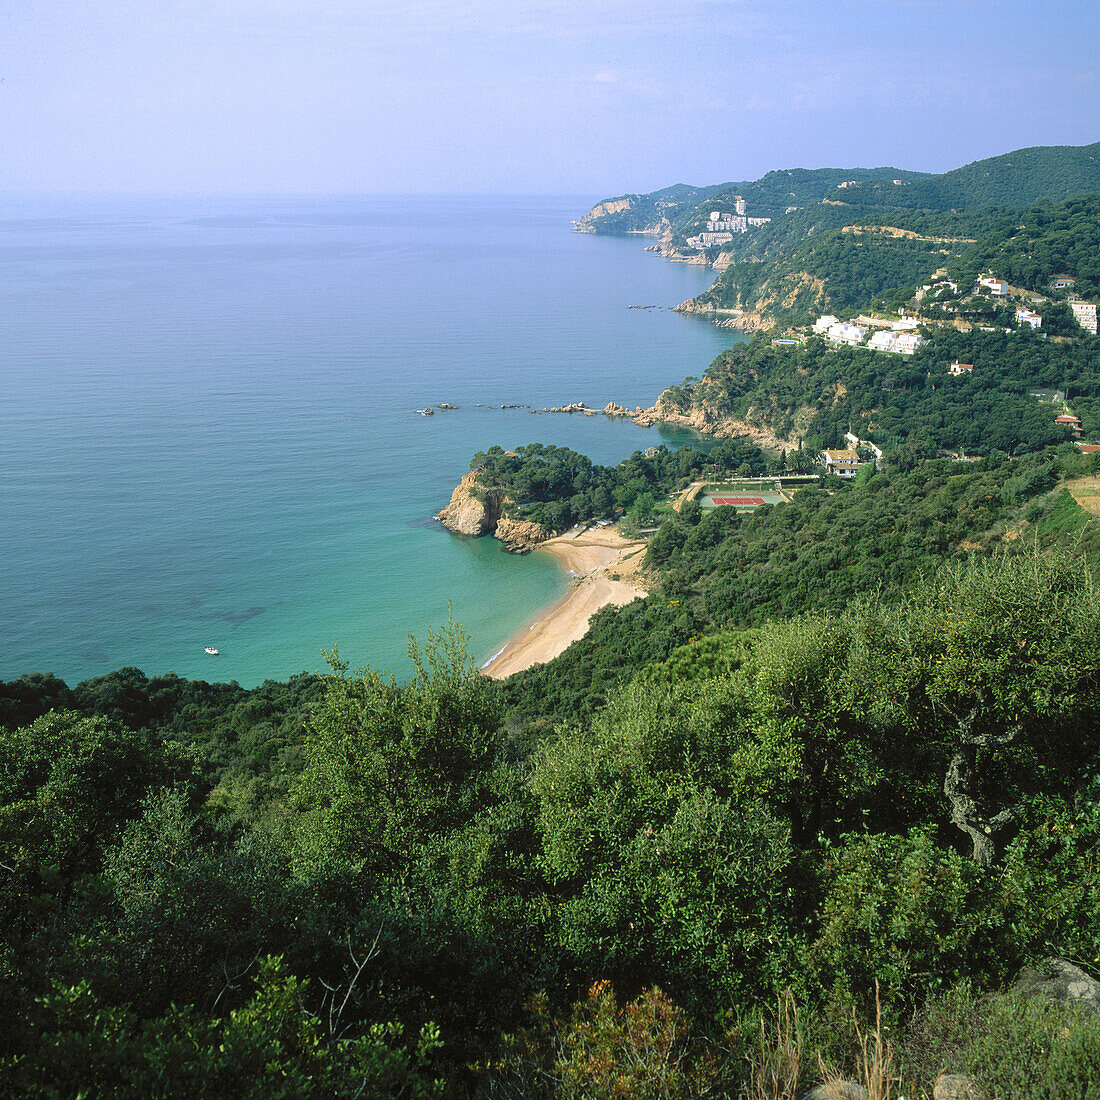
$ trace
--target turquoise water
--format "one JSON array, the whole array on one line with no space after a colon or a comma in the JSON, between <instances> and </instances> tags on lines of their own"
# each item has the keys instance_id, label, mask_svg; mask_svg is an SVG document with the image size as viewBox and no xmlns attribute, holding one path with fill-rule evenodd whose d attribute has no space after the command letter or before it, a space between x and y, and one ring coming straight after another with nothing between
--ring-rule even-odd
<instances>
[{"instance_id":1,"label":"turquoise water","mask_svg":"<svg viewBox=\"0 0 1100 1100\"><path fill-rule=\"evenodd\" d=\"M49 670L71 683L124 666L250 685L323 666L320 651L335 644L350 661L407 675L406 639L454 616L469 631L473 655L483 660L538 607L564 590L564 577L545 556L512 557L492 539L458 540L431 520L478 449L536 441L565 444L608 463L674 435L607 420L484 407L510 403L650 404L663 387L701 369L736 336L691 317L631 305L674 305L708 286L712 273L644 254L643 240L573 235L568 224L590 204L586 198L244 199L10 202L0 209L0 561L0 679ZM441 401L462 407L423 418L414 409Z\"/></svg>"}]
</instances>

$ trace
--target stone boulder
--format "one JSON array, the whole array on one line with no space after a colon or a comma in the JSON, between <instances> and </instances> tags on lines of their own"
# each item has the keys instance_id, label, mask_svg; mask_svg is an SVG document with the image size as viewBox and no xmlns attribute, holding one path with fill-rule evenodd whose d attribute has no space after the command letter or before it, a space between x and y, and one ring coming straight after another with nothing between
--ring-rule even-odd
<instances>
[{"instance_id":1,"label":"stone boulder","mask_svg":"<svg viewBox=\"0 0 1100 1100\"><path fill-rule=\"evenodd\" d=\"M868 1091L856 1082L848 1080L840 1080L822 1083L802 1094L799 1100L868 1100Z\"/></svg>"},{"instance_id":2,"label":"stone boulder","mask_svg":"<svg viewBox=\"0 0 1100 1100\"><path fill-rule=\"evenodd\" d=\"M1100 1019L1100 983L1078 967L1059 957L1050 957L1032 967L1023 967L1013 987L1014 991L1028 997L1045 997L1066 1005L1079 1007L1090 1016Z\"/></svg>"},{"instance_id":3,"label":"stone boulder","mask_svg":"<svg viewBox=\"0 0 1100 1100\"><path fill-rule=\"evenodd\" d=\"M933 1100L985 1100L985 1095L971 1078L965 1075L943 1073L936 1081L933 1092Z\"/></svg>"}]
</instances>

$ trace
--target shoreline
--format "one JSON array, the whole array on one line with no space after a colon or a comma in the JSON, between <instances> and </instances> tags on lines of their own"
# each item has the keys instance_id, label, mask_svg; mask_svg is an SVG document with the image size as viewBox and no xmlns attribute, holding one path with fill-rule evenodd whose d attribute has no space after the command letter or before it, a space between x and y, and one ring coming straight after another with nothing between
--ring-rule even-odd
<instances>
[{"instance_id":1,"label":"shoreline","mask_svg":"<svg viewBox=\"0 0 1100 1100\"><path fill-rule=\"evenodd\" d=\"M545 663L557 656L587 632L589 619L599 609L610 604L621 606L647 593L637 574L645 549L645 540L629 540L622 537L614 526L587 530L578 536L560 535L541 544L532 552L547 552L557 560L562 569L575 576L567 593L542 608L506 641L479 669L483 674L494 679L501 679L537 664ZM611 572L621 579L611 579Z\"/></svg>"}]
</instances>

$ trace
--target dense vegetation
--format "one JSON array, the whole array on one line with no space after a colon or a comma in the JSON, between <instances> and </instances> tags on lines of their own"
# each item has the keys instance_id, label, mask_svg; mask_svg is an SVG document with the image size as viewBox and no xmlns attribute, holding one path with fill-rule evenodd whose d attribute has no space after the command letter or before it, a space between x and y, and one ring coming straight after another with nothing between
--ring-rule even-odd
<instances>
[{"instance_id":1,"label":"dense vegetation","mask_svg":"<svg viewBox=\"0 0 1100 1100\"><path fill-rule=\"evenodd\" d=\"M1100 431L1100 351L1096 342L1055 344L1038 338L1030 331L961 334L952 329L937 329L914 356L890 355L863 348L833 347L817 337L799 346L776 346L763 337L724 351L700 378L665 390L660 405L670 411L704 410L715 419L731 418L772 427L781 439L813 448L837 446L851 428L863 437L892 447L905 442L936 448L965 448L967 453L1020 452L1067 440L1067 430L1053 421L1059 410L1030 397L1031 390L1056 389L1066 394L1086 433ZM974 365L972 373L957 377L950 375L948 366L957 359Z\"/></svg>"},{"instance_id":2,"label":"dense vegetation","mask_svg":"<svg viewBox=\"0 0 1100 1100\"><path fill-rule=\"evenodd\" d=\"M891 205L913 208L948 210L973 210L990 206L1023 207L1042 199L1057 202L1100 191L1100 143L1083 146L1039 146L1020 149L999 156L978 161L897 189L872 182L850 190L843 198L852 204Z\"/></svg>"},{"instance_id":3,"label":"dense vegetation","mask_svg":"<svg viewBox=\"0 0 1100 1100\"><path fill-rule=\"evenodd\" d=\"M577 719L603 703L612 687L653 663L670 660L679 647L688 646L694 660L707 653L724 668L740 654L740 630L810 612L840 612L856 600L882 592L900 593L943 563L963 559L976 548L994 545L1022 514L1036 527L1050 521L1050 532L1084 538L1085 513L1072 501L1050 495L1062 478L1083 475L1100 464L1065 445L1057 452L1011 459L1000 453L979 464L927 460L918 447L899 448L889 469L831 485L831 491L800 490L788 505L766 506L746 515L724 507L705 515L694 505L666 521L650 542L646 560L660 572L660 584L650 596L621 608L605 608L593 617L588 635L554 661L513 677L504 688L513 716L539 727L552 719ZM734 631L733 640L714 638L717 630ZM1084 546L1092 547L1097 537L1091 526Z\"/></svg>"},{"instance_id":4,"label":"dense vegetation","mask_svg":"<svg viewBox=\"0 0 1100 1100\"><path fill-rule=\"evenodd\" d=\"M687 483L708 463L717 463L744 476L761 476L766 470L769 461L755 445L729 438L707 449L687 448L671 451L663 446L636 453L614 467L601 466L569 448L535 443L507 452L497 445L477 454L470 464L477 473L477 486L480 491L496 490L504 496L507 512L514 517L533 521L550 530L561 531L581 520L611 518L624 513L635 528L655 522L658 505L674 487Z\"/></svg>"},{"instance_id":5,"label":"dense vegetation","mask_svg":"<svg viewBox=\"0 0 1100 1100\"><path fill-rule=\"evenodd\" d=\"M418 674L403 686L330 655L331 673L249 691L124 671L70 688L50 676L0 686L0 845L4 850L1 1086L8 1095L356 1095L745 1095L779 1049L758 1028L785 989L801 1008L804 1083L818 1074L814 1052L847 1070L878 988L902 1078L928 1085L943 1062L995 1083L1016 1080L1021 1049L1045 1049L1056 1086L1084 1097L1100 1078L1100 1029L997 993L1025 961L1055 952L1090 965L1100 931L1100 774L1100 611L1090 570L1096 529L1057 486L1093 463L1066 448L967 467L902 451L891 469L747 515L689 509L665 523L650 545L662 585L649 599L599 617L592 635L547 667L498 687L475 673L453 626L413 650ZM592 656L609 675L601 691L579 692ZM997 550L1008 527L1025 532L1010 557Z\"/></svg>"}]
</instances>

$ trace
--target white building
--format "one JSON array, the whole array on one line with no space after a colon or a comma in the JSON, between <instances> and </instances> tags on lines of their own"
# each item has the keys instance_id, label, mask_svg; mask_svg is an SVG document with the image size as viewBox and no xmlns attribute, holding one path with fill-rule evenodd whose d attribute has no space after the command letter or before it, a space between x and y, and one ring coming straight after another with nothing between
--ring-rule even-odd
<instances>
[{"instance_id":1,"label":"white building","mask_svg":"<svg viewBox=\"0 0 1100 1100\"><path fill-rule=\"evenodd\" d=\"M822 452L822 458L826 471L834 473L841 477L848 478L854 477L860 467L865 464L860 461L856 451L848 448L843 450L826 450Z\"/></svg>"},{"instance_id":2,"label":"white building","mask_svg":"<svg viewBox=\"0 0 1100 1100\"><path fill-rule=\"evenodd\" d=\"M856 346L861 345L865 339L869 330L866 327L843 322L838 322L828 328L827 338L835 342Z\"/></svg>"},{"instance_id":3,"label":"white building","mask_svg":"<svg viewBox=\"0 0 1100 1100\"><path fill-rule=\"evenodd\" d=\"M735 200L735 211L737 215L744 216L746 213L746 203L744 199L739 196Z\"/></svg>"},{"instance_id":4,"label":"white building","mask_svg":"<svg viewBox=\"0 0 1100 1100\"><path fill-rule=\"evenodd\" d=\"M1042 316L1024 307L1021 307L1016 310L1015 316L1018 324L1029 324L1033 329L1037 329L1041 326L1042 320Z\"/></svg>"},{"instance_id":5,"label":"white building","mask_svg":"<svg viewBox=\"0 0 1100 1100\"><path fill-rule=\"evenodd\" d=\"M1071 300L1069 304L1075 319L1080 326L1094 335L1098 333L1097 310L1097 305L1078 300Z\"/></svg>"},{"instance_id":6,"label":"white building","mask_svg":"<svg viewBox=\"0 0 1100 1100\"><path fill-rule=\"evenodd\" d=\"M837 324L840 320L835 316L831 315L826 315L819 318L812 326L814 332L820 335L824 335L832 325Z\"/></svg>"},{"instance_id":7,"label":"white building","mask_svg":"<svg viewBox=\"0 0 1100 1100\"><path fill-rule=\"evenodd\" d=\"M956 361L949 365L948 370L950 375L957 377L970 374L974 369L973 364L966 364Z\"/></svg>"},{"instance_id":8,"label":"white building","mask_svg":"<svg viewBox=\"0 0 1100 1100\"><path fill-rule=\"evenodd\" d=\"M879 330L872 334L867 346L875 350L886 351L895 351L895 345L897 338L897 334L889 330Z\"/></svg>"},{"instance_id":9,"label":"white building","mask_svg":"<svg viewBox=\"0 0 1100 1100\"><path fill-rule=\"evenodd\" d=\"M894 350L902 354L914 354L925 342L923 337L917 333L903 332L896 335Z\"/></svg>"},{"instance_id":10,"label":"white building","mask_svg":"<svg viewBox=\"0 0 1100 1100\"><path fill-rule=\"evenodd\" d=\"M979 287L984 287L988 289L993 297L1002 299L1007 297L1008 291L1008 284L1001 280L996 279L990 276L984 276L979 279Z\"/></svg>"}]
</instances>

